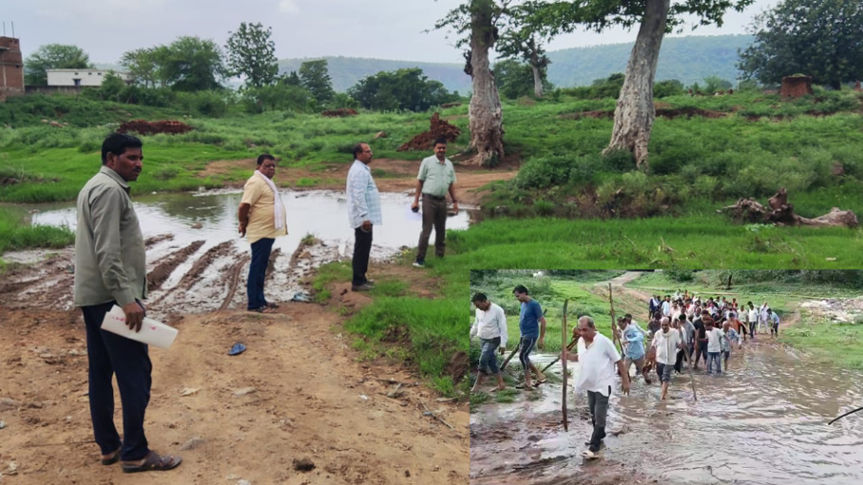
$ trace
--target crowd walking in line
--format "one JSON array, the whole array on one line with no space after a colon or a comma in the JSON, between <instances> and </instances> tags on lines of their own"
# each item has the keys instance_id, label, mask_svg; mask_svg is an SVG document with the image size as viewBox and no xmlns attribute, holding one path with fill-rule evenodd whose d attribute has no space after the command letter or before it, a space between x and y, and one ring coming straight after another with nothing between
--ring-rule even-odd
<instances>
[{"instance_id":1,"label":"crowd walking in line","mask_svg":"<svg viewBox=\"0 0 863 485\"><path fill-rule=\"evenodd\" d=\"M707 376L718 376L727 373L733 362L732 354L744 347L745 342L766 337L778 337L780 319L778 314L766 301L757 307L751 300L741 305L736 298L716 297L703 298L687 291L663 296L653 295L648 302L649 320L645 329L628 313L613 322L611 338L601 334L591 316L582 315L573 331L573 341L562 349L559 358L579 362L581 367L575 378L575 392L586 392L593 430L582 456L587 459L599 458L603 449L609 399L618 379L623 393L628 395L631 379L641 376L646 386L652 385L654 372L660 385L659 400L667 400L674 374L688 374L689 380L702 362ZM476 380L471 391L478 392L485 377L493 376L497 384L496 390L503 390L506 386L497 357L505 355L508 338L505 312L501 306L490 302L484 293L476 293L471 297L476 309L470 336L480 338L482 348ZM545 377L529 357L535 347L543 348L547 323L540 305L523 285L517 285L512 293L520 304L518 345L510 355L518 351L524 382L518 388L531 389L545 382ZM636 369L633 378L629 373L634 363Z\"/></svg>"}]
</instances>

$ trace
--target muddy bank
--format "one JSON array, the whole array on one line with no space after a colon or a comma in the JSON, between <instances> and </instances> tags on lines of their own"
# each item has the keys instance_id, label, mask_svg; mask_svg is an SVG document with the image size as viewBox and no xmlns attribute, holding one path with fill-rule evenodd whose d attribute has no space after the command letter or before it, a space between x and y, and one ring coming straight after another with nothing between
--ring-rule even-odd
<instances>
[{"instance_id":1,"label":"muddy bank","mask_svg":"<svg viewBox=\"0 0 863 485\"><path fill-rule=\"evenodd\" d=\"M241 479L256 483L412 484L468 482L468 406L441 397L427 388L410 368L381 361L363 361L351 347L353 337L339 330L344 318L370 302L369 296L350 292L348 282L334 282L329 289L335 298L327 305L293 302L286 295L304 288L305 280L320 263L341 258L338 247L311 240L292 254L274 253L266 292L281 303L277 313L264 315L244 311L248 250L224 243L207 248L180 244L170 237L148 238L151 278L157 269L164 283L149 296L149 311L179 328L178 338L169 350L151 349L154 368L152 396L145 427L153 450L182 454L184 465L165 475L124 476L118 466L106 467L98 463L98 448L93 441L88 407L86 342L80 312L71 306L71 250L59 251L40 263L17 267L0 286L0 404L0 475L11 483L153 483L154 479L186 484L238 483ZM424 272L373 261L372 275L405 281L413 293L426 296L435 289ZM235 341L245 343L247 351L231 358L226 353ZM16 253L18 261L32 261L45 253ZM425 413L429 410L453 428ZM115 421L120 424L119 395ZM175 267L166 279L164 269Z\"/></svg>"}]
</instances>

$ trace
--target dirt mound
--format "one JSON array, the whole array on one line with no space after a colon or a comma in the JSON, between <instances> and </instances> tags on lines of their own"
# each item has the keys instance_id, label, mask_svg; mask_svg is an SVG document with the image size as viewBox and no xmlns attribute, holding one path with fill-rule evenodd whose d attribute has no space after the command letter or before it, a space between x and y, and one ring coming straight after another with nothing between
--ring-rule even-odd
<instances>
[{"instance_id":1,"label":"dirt mound","mask_svg":"<svg viewBox=\"0 0 863 485\"><path fill-rule=\"evenodd\" d=\"M783 77L780 91L780 95L784 98L796 98L813 94L812 85L812 77L803 75L795 75Z\"/></svg>"},{"instance_id":2,"label":"dirt mound","mask_svg":"<svg viewBox=\"0 0 863 485\"><path fill-rule=\"evenodd\" d=\"M329 117L341 117L354 116L358 114L358 112L352 109L348 108L340 108L333 110L326 110L320 113L322 116Z\"/></svg>"},{"instance_id":3,"label":"dirt mound","mask_svg":"<svg viewBox=\"0 0 863 485\"><path fill-rule=\"evenodd\" d=\"M460 129L441 119L439 113L435 112L430 119L430 130L417 135L412 139L398 148L397 151L421 150L428 150L433 148L434 142L437 138L443 137L449 141L455 140L461 133Z\"/></svg>"},{"instance_id":4,"label":"dirt mound","mask_svg":"<svg viewBox=\"0 0 863 485\"><path fill-rule=\"evenodd\" d=\"M179 121L172 120L168 120L149 122L145 120L131 120L121 124L117 131L119 133L135 132L142 135L148 135L164 133L169 134L181 134L192 130L192 127Z\"/></svg>"},{"instance_id":5,"label":"dirt mound","mask_svg":"<svg viewBox=\"0 0 863 485\"><path fill-rule=\"evenodd\" d=\"M470 365L468 354L463 351L459 351L452 356L446 368L446 373L451 376L455 382L459 382L467 373Z\"/></svg>"}]
</instances>

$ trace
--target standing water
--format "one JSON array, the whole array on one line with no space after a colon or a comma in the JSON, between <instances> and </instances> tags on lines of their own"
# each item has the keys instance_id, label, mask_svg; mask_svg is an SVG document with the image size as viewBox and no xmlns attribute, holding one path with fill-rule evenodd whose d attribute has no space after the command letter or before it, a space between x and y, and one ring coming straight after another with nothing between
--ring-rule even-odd
<instances>
[{"instance_id":1,"label":"standing water","mask_svg":"<svg viewBox=\"0 0 863 485\"><path fill-rule=\"evenodd\" d=\"M147 244L148 278L151 282L148 297L153 316L166 316L172 313L203 312L246 306L246 278L250 251L248 241L237 233L237 209L242 196L239 190L222 190L193 194L163 194L134 197L134 203ZM332 191L293 192L284 190L281 194L287 210L288 236L276 238L271 259L272 268L268 273L265 293L270 301L281 302L302 296L310 272L322 263L351 257L354 235L348 221L347 206L343 193ZM381 260L398 253L402 246L415 246L421 229L421 215L410 211L411 195L383 193L381 197L383 224L375 226L371 258ZM41 294L47 287L64 289L47 303L53 308L72 309L71 282L74 258L70 249L49 264L48 272L34 279L30 293ZM33 224L67 226L74 230L76 225L76 212L73 203L62 206L31 206ZM468 214L463 211L447 220L448 229L462 229L468 227ZM305 235L313 235L323 243L305 247L296 258L292 258ZM3 257L24 262L32 261L26 253L19 255L8 253ZM27 295L19 295L22 304L27 302Z\"/></svg>"},{"instance_id":2,"label":"standing water","mask_svg":"<svg viewBox=\"0 0 863 485\"><path fill-rule=\"evenodd\" d=\"M828 425L833 417L863 404L863 374L815 363L774 343L754 343L732 353L730 371L719 376L707 376L703 370L692 373L698 399L694 402L688 372L673 375L668 401L659 401L660 389L654 372L652 385L646 385L640 377L633 380L629 397L620 395L619 384L610 402L604 458L586 463L580 456L591 431L586 395L576 395L569 389L570 432L562 431L561 384L544 384L529 400L520 395L513 404L483 404L471 418L471 483L615 483L622 478L639 476L662 483L683 484L741 483L754 484L863 484L863 415L855 414ZM546 372L560 376L561 369L558 363ZM536 360L548 362L554 357L546 355Z\"/></svg>"}]
</instances>

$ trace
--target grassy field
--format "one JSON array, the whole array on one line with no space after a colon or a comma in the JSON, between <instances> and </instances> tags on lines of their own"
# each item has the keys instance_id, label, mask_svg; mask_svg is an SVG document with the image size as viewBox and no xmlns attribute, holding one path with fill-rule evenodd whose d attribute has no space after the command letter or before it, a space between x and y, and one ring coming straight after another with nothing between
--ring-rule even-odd
<instances>
[{"instance_id":1,"label":"grassy field","mask_svg":"<svg viewBox=\"0 0 863 485\"><path fill-rule=\"evenodd\" d=\"M33 248L60 248L68 246L74 243L74 234L67 228L61 228L49 226L30 226L29 221L29 214L15 207L0 205L0 254L6 251ZM0 259L0 268L2 268L2 259Z\"/></svg>"}]
</instances>

